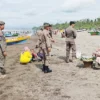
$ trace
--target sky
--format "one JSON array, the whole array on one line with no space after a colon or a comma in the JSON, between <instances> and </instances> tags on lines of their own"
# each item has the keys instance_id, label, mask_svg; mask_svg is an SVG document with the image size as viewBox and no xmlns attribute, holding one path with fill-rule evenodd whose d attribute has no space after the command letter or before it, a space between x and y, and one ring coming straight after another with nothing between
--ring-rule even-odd
<instances>
[{"instance_id":1,"label":"sky","mask_svg":"<svg viewBox=\"0 0 100 100\"><path fill-rule=\"evenodd\" d=\"M6 23L6 29L31 29L33 27L42 25L44 22L48 22L52 24L67 22L71 21L84 19L87 18L94 19L100 17L100 4L100 0L0 0L0 20L5 21Z\"/></svg>"}]
</instances>

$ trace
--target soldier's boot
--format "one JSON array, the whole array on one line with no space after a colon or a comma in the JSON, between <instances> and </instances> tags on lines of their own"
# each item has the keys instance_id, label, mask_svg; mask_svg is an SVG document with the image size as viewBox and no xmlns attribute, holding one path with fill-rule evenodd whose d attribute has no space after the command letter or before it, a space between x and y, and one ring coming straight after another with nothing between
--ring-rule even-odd
<instances>
[{"instance_id":1,"label":"soldier's boot","mask_svg":"<svg viewBox=\"0 0 100 100\"><path fill-rule=\"evenodd\" d=\"M69 57L66 57L66 63L69 63Z\"/></svg>"},{"instance_id":2,"label":"soldier's boot","mask_svg":"<svg viewBox=\"0 0 100 100\"><path fill-rule=\"evenodd\" d=\"M6 72L4 68L0 67L0 79L3 78L7 77L6 76Z\"/></svg>"},{"instance_id":3,"label":"soldier's boot","mask_svg":"<svg viewBox=\"0 0 100 100\"><path fill-rule=\"evenodd\" d=\"M45 69L46 69L44 63L43 66L42 70L44 73Z\"/></svg>"},{"instance_id":4,"label":"soldier's boot","mask_svg":"<svg viewBox=\"0 0 100 100\"><path fill-rule=\"evenodd\" d=\"M73 62L73 59L68 60L71 62Z\"/></svg>"},{"instance_id":5,"label":"soldier's boot","mask_svg":"<svg viewBox=\"0 0 100 100\"><path fill-rule=\"evenodd\" d=\"M4 75L6 74L6 70L4 68L0 67L0 72L3 76Z\"/></svg>"},{"instance_id":6,"label":"soldier's boot","mask_svg":"<svg viewBox=\"0 0 100 100\"><path fill-rule=\"evenodd\" d=\"M52 72L51 68L50 70L48 66L45 66L46 70L45 69L44 73L48 73Z\"/></svg>"},{"instance_id":7,"label":"soldier's boot","mask_svg":"<svg viewBox=\"0 0 100 100\"><path fill-rule=\"evenodd\" d=\"M75 59L76 61L76 57L72 57L73 62Z\"/></svg>"},{"instance_id":8,"label":"soldier's boot","mask_svg":"<svg viewBox=\"0 0 100 100\"><path fill-rule=\"evenodd\" d=\"M41 70L45 73L49 73L52 72L51 68L50 70L48 66L45 66L43 63L43 69Z\"/></svg>"}]
</instances>

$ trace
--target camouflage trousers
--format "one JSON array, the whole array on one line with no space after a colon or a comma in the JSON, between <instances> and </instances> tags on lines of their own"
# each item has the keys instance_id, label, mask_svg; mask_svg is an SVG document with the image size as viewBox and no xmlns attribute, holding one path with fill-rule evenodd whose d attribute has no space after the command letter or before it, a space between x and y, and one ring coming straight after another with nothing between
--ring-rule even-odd
<instances>
[{"instance_id":1,"label":"camouflage trousers","mask_svg":"<svg viewBox=\"0 0 100 100\"><path fill-rule=\"evenodd\" d=\"M4 68L5 58L2 53L0 49L0 67Z\"/></svg>"},{"instance_id":2,"label":"camouflage trousers","mask_svg":"<svg viewBox=\"0 0 100 100\"><path fill-rule=\"evenodd\" d=\"M46 49L42 48L40 48L41 51L43 55L43 63L44 65L49 66L50 63L49 62L50 58L48 54Z\"/></svg>"},{"instance_id":3,"label":"camouflage trousers","mask_svg":"<svg viewBox=\"0 0 100 100\"><path fill-rule=\"evenodd\" d=\"M66 41L66 60L69 60L71 49L72 51L72 57L76 57L76 46L74 41Z\"/></svg>"}]
</instances>

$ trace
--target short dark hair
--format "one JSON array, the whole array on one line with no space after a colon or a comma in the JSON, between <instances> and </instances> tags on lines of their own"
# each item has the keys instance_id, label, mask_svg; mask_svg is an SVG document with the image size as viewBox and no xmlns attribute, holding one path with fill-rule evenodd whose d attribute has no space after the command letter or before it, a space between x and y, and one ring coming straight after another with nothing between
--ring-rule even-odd
<instances>
[{"instance_id":1,"label":"short dark hair","mask_svg":"<svg viewBox=\"0 0 100 100\"><path fill-rule=\"evenodd\" d=\"M75 24L75 21L70 21L70 25Z\"/></svg>"},{"instance_id":2,"label":"short dark hair","mask_svg":"<svg viewBox=\"0 0 100 100\"><path fill-rule=\"evenodd\" d=\"M52 27L52 24L50 24L49 27Z\"/></svg>"},{"instance_id":3,"label":"short dark hair","mask_svg":"<svg viewBox=\"0 0 100 100\"><path fill-rule=\"evenodd\" d=\"M42 30L43 30L43 28L39 29Z\"/></svg>"}]
</instances>

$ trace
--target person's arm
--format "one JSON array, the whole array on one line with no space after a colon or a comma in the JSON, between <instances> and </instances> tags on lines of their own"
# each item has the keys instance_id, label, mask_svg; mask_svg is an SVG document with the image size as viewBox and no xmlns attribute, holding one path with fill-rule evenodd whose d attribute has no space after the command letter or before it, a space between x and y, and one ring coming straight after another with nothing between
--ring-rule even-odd
<instances>
[{"instance_id":1,"label":"person's arm","mask_svg":"<svg viewBox=\"0 0 100 100\"><path fill-rule=\"evenodd\" d=\"M65 35L67 38L67 31L65 29Z\"/></svg>"},{"instance_id":2,"label":"person's arm","mask_svg":"<svg viewBox=\"0 0 100 100\"><path fill-rule=\"evenodd\" d=\"M50 38L51 42L55 42L56 41L52 38L54 37L49 36L51 35L49 34L46 35Z\"/></svg>"},{"instance_id":3,"label":"person's arm","mask_svg":"<svg viewBox=\"0 0 100 100\"><path fill-rule=\"evenodd\" d=\"M33 52L32 54L36 57L37 57L37 54Z\"/></svg>"},{"instance_id":4,"label":"person's arm","mask_svg":"<svg viewBox=\"0 0 100 100\"><path fill-rule=\"evenodd\" d=\"M76 38L77 36L76 31L77 30L73 29L73 35L76 40Z\"/></svg>"},{"instance_id":5,"label":"person's arm","mask_svg":"<svg viewBox=\"0 0 100 100\"><path fill-rule=\"evenodd\" d=\"M0 41L0 47L2 52L4 56L7 56L6 50L7 44L6 46L6 42L3 36L2 39Z\"/></svg>"},{"instance_id":6,"label":"person's arm","mask_svg":"<svg viewBox=\"0 0 100 100\"><path fill-rule=\"evenodd\" d=\"M50 38L51 42L55 42L56 41L52 38Z\"/></svg>"}]
</instances>

